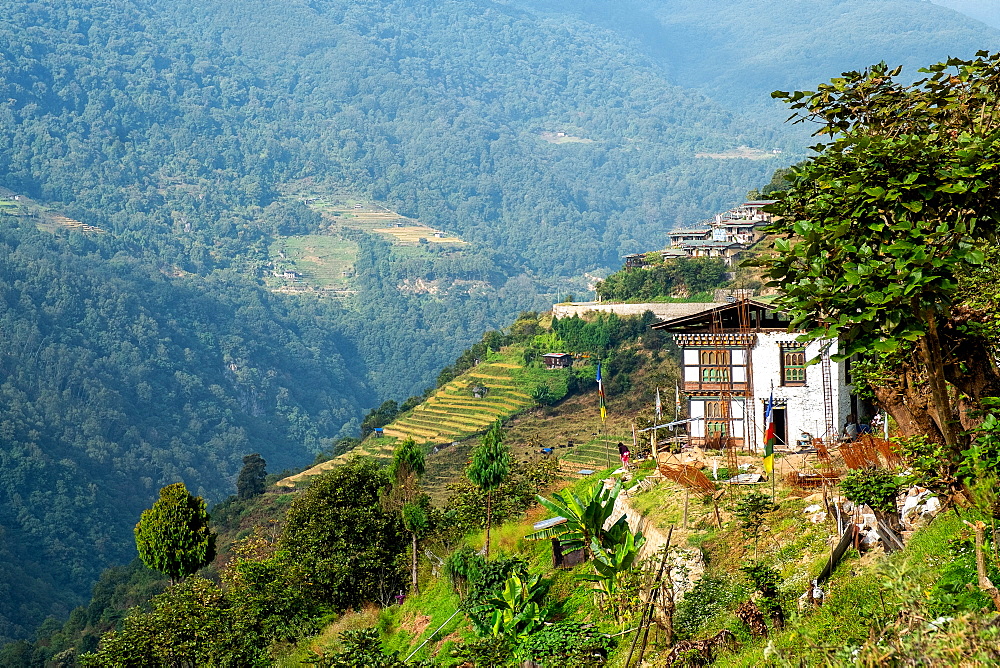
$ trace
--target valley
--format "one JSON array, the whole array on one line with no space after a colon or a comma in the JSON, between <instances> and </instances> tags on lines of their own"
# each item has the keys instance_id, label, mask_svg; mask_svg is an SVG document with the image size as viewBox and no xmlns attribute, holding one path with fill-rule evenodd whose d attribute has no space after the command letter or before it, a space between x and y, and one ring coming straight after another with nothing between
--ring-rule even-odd
<instances>
[{"instance_id":1,"label":"valley","mask_svg":"<svg viewBox=\"0 0 1000 668\"><path fill-rule=\"evenodd\" d=\"M780 169L810 156L808 128L786 123L770 92L803 88L881 60L912 66L1000 45L1000 32L935 4L902 0L809 2L792 14L779 0L571 2L417 2L169 0L161 3L68 1L57 3L7 3L0 20L0 333L5 343L0 365L0 641L29 641L46 618L50 629L79 612L105 568L125 564L135 555L132 527L163 486L181 481L210 504L223 504L235 489L244 456L260 453L276 477L287 478L360 436L366 413L387 401L419 400L382 433L441 448L440 482L457 475L483 427L494 417L517 418L525 454L573 439L572 467L598 466L603 441L632 438L626 423L601 434L590 414L584 427L540 427L562 401L574 402L584 379L531 367L523 349L490 346L477 369L447 367L489 333L506 338L522 313L539 313L569 295L589 299L594 281L619 269L623 256L663 247L666 235L733 207ZM393 446L386 441L363 444L384 460Z\"/></svg>"}]
</instances>

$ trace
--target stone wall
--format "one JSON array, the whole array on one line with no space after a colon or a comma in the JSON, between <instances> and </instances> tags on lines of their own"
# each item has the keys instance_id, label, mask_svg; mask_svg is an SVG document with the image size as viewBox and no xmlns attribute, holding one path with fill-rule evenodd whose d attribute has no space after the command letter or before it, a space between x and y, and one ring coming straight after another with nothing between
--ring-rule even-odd
<instances>
[{"instance_id":1,"label":"stone wall","mask_svg":"<svg viewBox=\"0 0 1000 668\"><path fill-rule=\"evenodd\" d=\"M635 315L641 315L648 310L652 312L661 320L690 315L723 305L723 303L615 303L590 302L567 302L553 305L552 310L554 316L560 318L577 315L582 316L587 313L594 312L615 313L620 316Z\"/></svg>"}]
</instances>

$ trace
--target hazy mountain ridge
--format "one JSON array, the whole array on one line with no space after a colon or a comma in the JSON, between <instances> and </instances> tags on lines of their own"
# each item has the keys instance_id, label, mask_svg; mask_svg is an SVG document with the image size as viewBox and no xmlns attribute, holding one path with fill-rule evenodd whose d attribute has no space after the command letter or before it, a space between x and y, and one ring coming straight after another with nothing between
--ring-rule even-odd
<instances>
[{"instance_id":1,"label":"hazy mountain ridge","mask_svg":"<svg viewBox=\"0 0 1000 668\"><path fill-rule=\"evenodd\" d=\"M913 75L918 68L951 56L970 57L979 49L1000 49L1000 32L939 5L953 5L957 11L963 0L943 0L935 4L922 0L795 0L625 0L616 3L604 0L517 2L609 27L656 61L673 84L697 89L722 102L753 108L770 107L780 115L784 108L770 104L767 93L773 90L813 89L816 84L844 71L858 69L883 60L904 66ZM983 12L987 3L965 0L966 4Z\"/></svg>"},{"instance_id":2,"label":"hazy mountain ridge","mask_svg":"<svg viewBox=\"0 0 1000 668\"><path fill-rule=\"evenodd\" d=\"M935 4L946 7L980 21L994 28L1000 29L1000 7L992 0L929 0Z\"/></svg>"}]
</instances>

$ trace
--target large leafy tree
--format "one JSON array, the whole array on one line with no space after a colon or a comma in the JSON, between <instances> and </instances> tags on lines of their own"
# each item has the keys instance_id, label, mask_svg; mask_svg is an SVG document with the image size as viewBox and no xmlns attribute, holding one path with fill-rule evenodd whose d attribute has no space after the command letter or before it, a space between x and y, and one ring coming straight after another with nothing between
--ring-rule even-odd
<instances>
[{"instance_id":1,"label":"large leafy tree","mask_svg":"<svg viewBox=\"0 0 1000 668\"><path fill-rule=\"evenodd\" d=\"M480 445L473 453L472 461L467 470L467 476L471 482L487 494L486 539L485 549L486 557L489 558L490 542L490 530L492 522L492 499L494 491L505 481L510 474L512 462L512 456L509 449L504 442L504 436L501 420L498 418L483 437Z\"/></svg>"},{"instance_id":2,"label":"large leafy tree","mask_svg":"<svg viewBox=\"0 0 1000 668\"><path fill-rule=\"evenodd\" d=\"M159 498L150 509L143 512L135 528L136 545L141 559L150 568L166 574L175 582L192 574L213 560L216 553L216 535L210 530L208 513L204 499L190 494L183 483L175 483L161 489Z\"/></svg>"},{"instance_id":3,"label":"large leafy tree","mask_svg":"<svg viewBox=\"0 0 1000 668\"><path fill-rule=\"evenodd\" d=\"M401 585L396 559L405 549L399 516L385 509L381 500L390 482L387 473L372 460L358 457L314 479L307 490L291 504L278 548L291 569L291 585L303 589L311 605L341 611L372 600L389 601Z\"/></svg>"},{"instance_id":4,"label":"large leafy tree","mask_svg":"<svg viewBox=\"0 0 1000 668\"><path fill-rule=\"evenodd\" d=\"M97 652L83 657L83 665L99 667L141 666L266 666L272 663L267 654L267 644L254 635L239 618L219 587L206 579L193 577L153 598L150 610L134 609L126 616L117 629L103 636Z\"/></svg>"},{"instance_id":5,"label":"large leafy tree","mask_svg":"<svg viewBox=\"0 0 1000 668\"><path fill-rule=\"evenodd\" d=\"M835 338L840 340L842 358L856 353L877 359L886 379L876 396L907 433L925 435L956 456L962 447L961 428L973 426L982 397L996 395L1000 386L992 336L967 325L977 317L960 303L960 284L983 273L984 250L996 242L1000 213L1000 113L1000 55L981 52L972 60L952 59L921 70L928 76L910 85L896 81L900 71L880 64L861 72L848 72L813 92L773 93L789 102L803 120L815 121L825 142L813 147L817 155L792 169L789 188L774 209L783 217L772 229L785 237L776 241L777 254L762 263L782 293L777 302L793 314L793 327L806 330L805 339ZM954 394L967 397L955 403Z\"/></svg>"}]
</instances>

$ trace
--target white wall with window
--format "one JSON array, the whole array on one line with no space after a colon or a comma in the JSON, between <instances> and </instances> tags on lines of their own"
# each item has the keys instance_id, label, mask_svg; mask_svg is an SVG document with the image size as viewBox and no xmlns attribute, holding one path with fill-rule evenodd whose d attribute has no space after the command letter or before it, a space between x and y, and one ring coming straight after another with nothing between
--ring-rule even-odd
<instances>
[{"instance_id":1,"label":"white wall with window","mask_svg":"<svg viewBox=\"0 0 1000 668\"><path fill-rule=\"evenodd\" d=\"M683 378L691 418L704 418L690 423L690 436L697 439L710 438L729 428L733 438L745 439L743 446L755 451L763 448L764 406L772 393L782 415L786 442L794 443L803 431L814 437L823 437L826 427L821 365L807 363L821 354L823 342L798 343L794 333L762 331L756 334L749 357L746 348L719 346L711 349L709 342L700 341L690 347L682 348ZM834 428L839 430L850 411L850 390L843 363L831 362L830 369ZM733 397L729 408L725 407L719 385L725 385L727 390L739 394L746 389L748 370L752 370L750 416L742 397ZM836 353L835 343L829 352Z\"/></svg>"}]
</instances>

